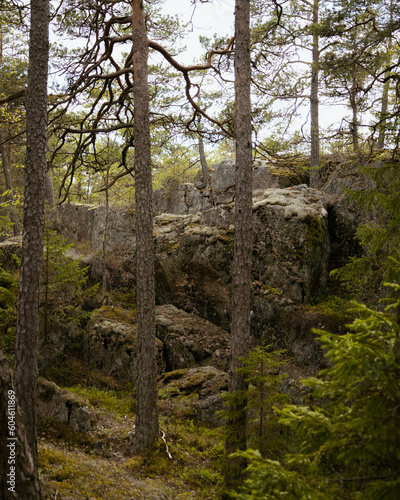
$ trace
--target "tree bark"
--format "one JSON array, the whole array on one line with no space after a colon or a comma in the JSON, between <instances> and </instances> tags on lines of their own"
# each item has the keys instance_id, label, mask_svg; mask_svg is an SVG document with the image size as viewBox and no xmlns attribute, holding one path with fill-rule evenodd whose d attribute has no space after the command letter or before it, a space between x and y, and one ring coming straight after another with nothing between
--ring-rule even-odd
<instances>
[{"instance_id":1,"label":"tree bark","mask_svg":"<svg viewBox=\"0 0 400 500\"><path fill-rule=\"evenodd\" d=\"M27 443L21 416L18 406L15 399L15 393L10 372L8 366L6 358L0 346L0 498L5 500L12 499L26 499L35 500L41 498L40 487L37 473L35 470L33 458Z\"/></svg>"},{"instance_id":2,"label":"tree bark","mask_svg":"<svg viewBox=\"0 0 400 500\"><path fill-rule=\"evenodd\" d=\"M148 45L142 0L132 0L133 71L134 75L133 93L134 97L135 194L136 212L136 251L137 255L136 288L138 319L137 348L137 374L136 391L137 403L136 416L135 447L137 452L141 452L154 442L158 437L159 432L157 406L157 377L155 347L155 306L154 273L153 212L153 198L151 164L150 135L149 123L148 62Z\"/></svg>"},{"instance_id":3,"label":"tree bark","mask_svg":"<svg viewBox=\"0 0 400 500\"><path fill-rule=\"evenodd\" d=\"M227 421L226 458L225 483L227 487L232 487L241 476L245 464L240 460L228 457L233 451L246 449L246 398L247 384L243 376L236 371L241 365L240 358L248 357L248 346L250 333L252 248L252 156L250 83L251 79L250 62L250 0L236 0L235 17L235 97L236 159L235 230L233 263L232 268L232 317L229 368L229 391L231 396Z\"/></svg>"},{"instance_id":4,"label":"tree bark","mask_svg":"<svg viewBox=\"0 0 400 500\"><path fill-rule=\"evenodd\" d=\"M55 207L54 186L53 178L53 174L51 169L48 169L46 175L46 198L47 204L49 207L51 209Z\"/></svg>"},{"instance_id":5,"label":"tree bark","mask_svg":"<svg viewBox=\"0 0 400 500\"><path fill-rule=\"evenodd\" d=\"M377 149L379 150L383 149L385 144L386 124L386 117L388 109L389 97L389 79L385 81L382 94L382 98L380 114L380 118L381 122L379 125L379 131L377 145Z\"/></svg>"},{"instance_id":6,"label":"tree bark","mask_svg":"<svg viewBox=\"0 0 400 500\"><path fill-rule=\"evenodd\" d=\"M199 145L199 152L201 169L203 181L207 186L211 191L211 177L209 171L204 149L204 144L203 139L201 135L199 135L198 143Z\"/></svg>"},{"instance_id":7,"label":"tree bark","mask_svg":"<svg viewBox=\"0 0 400 500\"><path fill-rule=\"evenodd\" d=\"M388 78L387 79L384 84L382 95L379 130L377 148L379 150L383 149L385 144L386 126L386 117L388 109L389 99L389 92L390 80L389 78L390 70L389 67L385 73ZM390 55L392 51L392 37L390 36L388 41L387 48L387 53ZM392 26L393 20L393 0L390 0L390 22Z\"/></svg>"},{"instance_id":8,"label":"tree bark","mask_svg":"<svg viewBox=\"0 0 400 500\"><path fill-rule=\"evenodd\" d=\"M313 28L311 79L310 107L311 121L311 168L310 183L311 187L316 187L318 180L318 170L320 163L320 150L319 127L319 99L318 95L319 89L319 60L320 56L319 47L319 37L316 31L316 27L319 21L319 0L314 0L313 7Z\"/></svg>"},{"instance_id":9,"label":"tree bark","mask_svg":"<svg viewBox=\"0 0 400 500\"><path fill-rule=\"evenodd\" d=\"M37 340L39 324L39 310L45 217L45 190L47 131L47 84L49 41L48 35L49 17L49 0L31 0L31 21L29 51L28 85L26 93L26 123L27 145L25 168L25 185L22 254L18 305L15 362L15 381L17 401L20 407L29 447L31 451L35 468L37 467L36 410L37 370Z\"/></svg>"},{"instance_id":10,"label":"tree bark","mask_svg":"<svg viewBox=\"0 0 400 500\"><path fill-rule=\"evenodd\" d=\"M352 74L352 86L350 92L350 103L352 111L352 121L350 125L350 130L352 138L353 150L356 151L359 149L358 126L359 126L358 120L357 105L357 75L354 71Z\"/></svg>"}]
</instances>

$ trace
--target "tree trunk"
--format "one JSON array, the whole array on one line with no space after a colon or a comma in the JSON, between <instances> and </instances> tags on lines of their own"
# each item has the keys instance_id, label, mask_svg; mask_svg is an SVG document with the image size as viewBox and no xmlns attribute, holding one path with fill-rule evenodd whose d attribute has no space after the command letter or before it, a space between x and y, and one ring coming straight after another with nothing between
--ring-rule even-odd
<instances>
[{"instance_id":1,"label":"tree trunk","mask_svg":"<svg viewBox=\"0 0 400 500\"><path fill-rule=\"evenodd\" d=\"M0 146L2 162L3 170L5 179L5 183L7 192L7 198L10 204L10 219L13 224L13 232L14 236L18 236L20 233L20 227L17 213L14 204L13 186L12 183L10 163L7 148L5 141L5 136L4 131L0 130Z\"/></svg>"},{"instance_id":2,"label":"tree trunk","mask_svg":"<svg viewBox=\"0 0 400 500\"><path fill-rule=\"evenodd\" d=\"M47 131L47 80L49 41L48 36L49 14L49 0L31 0L31 22L29 52L28 85L26 93L26 123L27 145L25 168L25 185L22 254L18 305L15 362L15 378L16 394L35 468L37 464L36 413L37 369L37 340L39 324L39 310L45 218L45 190Z\"/></svg>"},{"instance_id":3,"label":"tree trunk","mask_svg":"<svg viewBox=\"0 0 400 500\"><path fill-rule=\"evenodd\" d=\"M209 172L206 158L204 148L204 144L203 139L201 135L199 135L199 152L201 168L202 175L203 181L207 186L210 190L211 188L211 177Z\"/></svg>"},{"instance_id":4,"label":"tree trunk","mask_svg":"<svg viewBox=\"0 0 400 500\"><path fill-rule=\"evenodd\" d=\"M311 168L310 183L311 187L316 187L319 177L318 170L320 163L320 150L319 127L319 100L318 96L319 88L319 37L316 31L316 27L319 21L319 0L314 0L313 7L313 23L314 27L313 31L312 54L311 81L310 107L311 121Z\"/></svg>"},{"instance_id":5,"label":"tree trunk","mask_svg":"<svg viewBox=\"0 0 400 500\"><path fill-rule=\"evenodd\" d=\"M37 472L35 470L33 458L27 443L21 416L18 406L15 399L15 394L11 376L5 356L0 346L0 467L0 498L5 500L8 499L24 499L35 500L41 498L40 489Z\"/></svg>"},{"instance_id":6,"label":"tree trunk","mask_svg":"<svg viewBox=\"0 0 400 500\"><path fill-rule=\"evenodd\" d=\"M248 357L248 345L250 332L252 248L252 160L250 83L251 79L250 64L250 0L236 0L235 17L235 97L236 159L235 230L233 263L232 270L232 314L231 337L229 368L229 391L231 395L227 423L226 458L225 482L227 487L232 487L242 474L244 465L243 461L228 457L233 451L246 449L246 400L247 384L243 376L236 371L241 365L240 358Z\"/></svg>"},{"instance_id":7,"label":"tree trunk","mask_svg":"<svg viewBox=\"0 0 400 500\"><path fill-rule=\"evenodd\" d=\"M109 173L110 167L107 167L104 181L106 186L105 193L105 209L104 226L102 248L102 284L101 293L104 302L107 296L108 274L106 263L106 248L108 232L109 208L109 190L108 186L109 182Z\"/></svg>"},{"instance_id":8,"label":"tree trunk","mask_svg":"<svg viewBox=\"0 0 400 500\"><path fill-rule=\"evenodd\" d=\"M383 89L380 116L379 132L377 145L377 149L380 150L384 148L385 141L386 123L386 117L388 109L389 95L389 79L385 81Z\"/></svg>"},{"instance_id":9,"label":"tree trunk","mask_svg":"<svg viewBox=\"0 0 400 500\"><path fill-rule=\"evenodd\" d=\"M350 125L350 130L352 138L353 148L355 152L359 149L358 126L357 101L357 77L356 73L352 73L352 86L350 92L350 103L352 110L352 121Z\"/></svg>"},{"instance_id":10,"label":"tree trunk","mask_svg":"<svg viewBox=\"0 0 400 500\"><path fill-rule=\"evenodd\" d=\"M136 389L137 399L136 416L135 447L137 452L141 452L155 441L158 437L157 388L157 378L155 344L155 301L154 278L153 208L153 200L150 141L149 115L148 72L148 45L142 0L132 0L132 28L134 85L133 84L134 102L135 189L136 217L136 251L137 255L136 288L138 319L137 348L137 378Z\"/></svg>"},{"instance_id":11,"label":"tree trunk","mask_svg":"<svg viewBox=\"0 0 400 500\"><path fill-rule=\"evenodd\" d=\"M385 144L386 122L386 117L388 109L389 98L389 94L390 78L389 80L390 72L390 67L387 67L386 74L387 79L384 84L382 95L382 100L381 104L380 117L379 132L377 145L377 149L379 150L383 149ZM390 35L387 46L387 53L390 55L392 51L392 39ZM393 0L390 0L390 22L392 26L393 20Z\"/></svg>"},{"instance_id":12,"label":"tree trunk","mask_svg":"<svg viewBox=\"0 0 400 500\"><path fill-rule=\"evenodd\" d=\"M46 192L45 196L46 198L47 204L51 209L55 207L54 186L53 178L53 174L51 169L48 169L46 175Z\"/></svg>"}]
</instances>

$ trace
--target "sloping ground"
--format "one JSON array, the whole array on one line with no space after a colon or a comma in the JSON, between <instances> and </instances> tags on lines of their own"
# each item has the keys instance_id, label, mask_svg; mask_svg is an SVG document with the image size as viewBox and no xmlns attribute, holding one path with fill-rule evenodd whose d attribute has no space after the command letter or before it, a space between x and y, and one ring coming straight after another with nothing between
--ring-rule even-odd
<instances>
[{"instance_id":1,"label":"sloping ground","mask_svg":"<svg viewBox=\"0 0 400 500\"><path fill-rule=\"evenodd\" d=\"M66 500L93 499L107 499L111 500L128 499L167 500L174 498L179 499L193 499L197 497L190 491L182 491L183 487L176 484L166 484L165 478L141 479L139 474L132 474L129 467L130 461L126 459L114 460L86 454L78 450L69 450L61 446L57 446L41 441L39 449L39 457L41 469L41 476L45 498L58 498Z\"/></svg>"},{"instance_id":2,"label":"sloping ground","mask_svg":"<svg viewBox=\"0 0 400 500\"><path fill-rule=\"evenodd\" d=\"M134 429L134 399L128 391L124 393L80 386L67 388L87 403L93 425L88 432L76 431L71 427L50 419L41 419L38 426L40 475L45 499L78 500L82 499L98 500L102 499L187 500L217 498L217 493L222 483L222 468L221 461L224 451L222 430L205 425L193 420L191 406L186 394L178 395L175 390L173 398L161 399L159 407L160 419L160 439L154 447L142 455L134 455L132 444Z\"/></svg>"}]
</instances>

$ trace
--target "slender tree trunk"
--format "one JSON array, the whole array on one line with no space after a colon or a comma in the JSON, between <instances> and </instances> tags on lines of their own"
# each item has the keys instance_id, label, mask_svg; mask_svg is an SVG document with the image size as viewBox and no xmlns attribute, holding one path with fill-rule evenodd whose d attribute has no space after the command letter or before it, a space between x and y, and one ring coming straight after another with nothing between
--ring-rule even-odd
<instances>
[{"instance_id":1,"label":"slender tree trunk","mask_svg":"<svg viewBox=\"0 0 400 500\"><path fill-rule=\"evenodd\" d=\"M310 186L315 187L318 182L318 170L320 163L320 149L319 126L319 99L318 95L319 89L319 60L320 56L319 47L319 37L315 29L319 21L319 0L314 0L313 7L313 22L314 28L313 32L312 51L311 84L310 104L311 124L311 165Z\"/></svg>"},{"instance_id":2,"label":"slender tree trunk","mask_svg":"<svg viewBox=\"0 0 400 500\"><path fill-rule=\"evenodd\" d=\"M227 487L231 487L241 476L245 464L242 461L228 457L233 451L246 449L246 399L247 385L243 375L238 373L237 369L241 366L240 358L247 357L250 332L252 249L252 160L250 83L251 79L250 64L250 0L236 0L235 17L235 96L236 156L235 232L234 245L234 253L232 269L232 317L229 368L229 391L231 395L227 425L226 456L226 465L225 478Z\"/></svg>"},{"instance_id":3,"label":"slender tree trunk","mask_svg":"<svg viewBox=\"0 0 400 500\"><path fill-rule=\"evenodd\" d=\"M389 91L390 81L389 76L390 70L389 67L386 71L386 75L388 78L385 82L383 87L381 107L380 114L380 120L378 140L377 145L377 149L379 150L383 149L385 144L386 122L386 116L388 111L389 95ZM392 49L392 39L393 38L389 37L387 48L387 53L391 55ZM390 19L391 25L393 22L393 0L390 0Z\"/></svg>"},{"instance_id":4,"label":"slender tree trunk","mask_svg":"<svg viewBox=\"0 0 400 500\"><path fill-rule=\"evenodd\" d=\"M55 207L54 187L53 178L53 174L51 169L48 169L46 175L46 198L47 204L50 208L51 209Z\"/></svg>"},{"instance_id":5,"label":"slender tree trunk","mask_svg":"<svg viewBox=\"0 0 400 500\"><path fill-rule=\"evenodd\" d=\"M157 388L157 376L155 346L155 306L154 273L153 212L153 198L151 164L150 135L149 123L148 62L148 45L142 0L132 0L132 16L133 62L134 82L133 86L134 100L135 192L136 214L136 251L137 255L136 288L138 319L137 348L137 379L136 388L137 400L135 440L136 451L141 452L155 441L158 437Z\"/></svg>"},{"instance_id":6,"label":"slender tree trunk","mask_svg":"<svg viewBox=\"0 0 400 500\"><path fill-rule=\"evenodd\" d=\"M353 148L356 152L359 148L358 125L359 126L358 120L357 105L357 77L356 73L352 73L352 86L350 92L350 103L352 110L352 121L350 125L350 129L352 138Z\"/></svg>"},{"instance_id":7,"label":"slender tree trunk","mask_svg":"<svg viewBox=\"0 0 400 500\"><path fill-rule=\"evenodd\" d=\"M29 447L32 453L35 469L37 465L36 412L37 372L37 342L39 323L39 310L45 218L45 190L47 131L47 81L49 42L48 36L49 16L49 0L31 0L31 21L29 55L28 84L26 95L26 113L27 147L25 167L25 186L22 254L18 305L15 362L15 381L17 400L20 407Z\"/></svg>"},{"instance_id":8,"label":"slender tree trunk","mask_svg":"<svg viewBox=\"0 0 400 500\"><path fill-rule=\"evenodd\" d=\"M201 169L203 180L206 184L208 188L211 188L211 177L209 171L204 149L204 144L203 139L201 135L199 135L199 139L198 142L199 146L199 150Z\"/></svg>"},{"instance_id":9,"label":"slender tree trunk","mask_svg":"<svg viewBox=\"0 0 400 500\"><path fill-rule=\"evenodd\" d=\"M0 346L0 498L5 500L12 499L23 499L36 500L41 498L40 489L37 472L35 470L33 458L28 445L20 412L15 399L15 393L10 372L8 366L6 358Z\"/></svg>"},{"instance_id":10,"label":"slender tree trunk","mask_svg":"<svg viewBox=\"0 0 400 500\"><path fill-rule=\"evenodd\" d=\"M377 144L377 149L379 150L383 149L385 144L386 122L386 117L388 109L389 95L389 79L385 81L382 94L382 98L380 114L380 118L381 122L379 125L379 132Z\"/></svg>"},{"instance_id":11,"label":"slender tree trunk","mask_svg":"<svg viewBox=\"0 0 400 500\"><path fill-rule=\"evenodd\" d=\"M10 219L13 224L13 232L14 236L20 235L20 226L14 203L13 186L12 181L10 164L9 157L5 140L5 135L3 131L4 130L0 130L0 145L2 163L7 193L7 197L10 204Z\"/></svg>"},{"instance_id":12,"label":"slender tree trunk","mask_svg":"<svg viewBox=\"0 0 400 500\"><path fill-rule=\"evenodd\" d=\"M105 206L104 229L103 233L102 254L102 296L104 301L107 295L108 275L106 264L106 248L108 227L109 211L109 191L108 187L109 179L109 166L106 170L105 185L106 186L105 193Z\"/></svg>"}]
</instances>

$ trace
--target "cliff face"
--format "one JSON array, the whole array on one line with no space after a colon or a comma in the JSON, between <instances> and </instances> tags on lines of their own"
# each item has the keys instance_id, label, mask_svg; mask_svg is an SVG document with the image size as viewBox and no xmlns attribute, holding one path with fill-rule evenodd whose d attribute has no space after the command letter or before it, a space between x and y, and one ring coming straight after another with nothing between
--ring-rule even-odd
<instances>
[{"instance_id":1,"label":"cliff face","mask_svg":"<svg viewBox=\"0 0 400 500\"><path fill-rule=\"evenodd\" d=\"M304 306L310 299L324 290L331 269L343 263L357 251L354 234L360 215L338 188L341 177L339 167L326 176L325 189L315 190L302 183L305 179L288 169L258 163L254 169L253 214L253 313L252 324L254 337L289 349L301 361L315 366L321 363L322 355L310 329L320 326L320 318L309 315L304 319ZM154 220L154 238L156 254L156 300L159 305L170 304L201 317L228 331L230 327L231 266L233 246L234 191L233 187L234 165L231 160L214 166L211 178L211 191L199 181L195 184L187 184L155 193L155 207L162 211L168 209L169 213L158 213ZM133 209L110 208L106 236L106 250L110 265L111 287L133 286L135 271L135 214ZM78 242L91 254L92 274L96 274L95 261L103 245L105 213L105 207L69 204L57 208L53 215L53 227L73 242Z\"/></svg>"}]
</instances>

